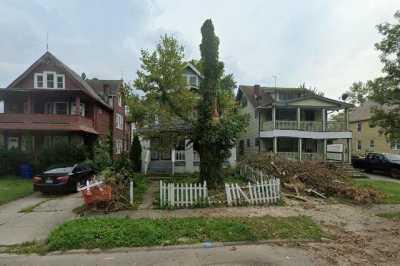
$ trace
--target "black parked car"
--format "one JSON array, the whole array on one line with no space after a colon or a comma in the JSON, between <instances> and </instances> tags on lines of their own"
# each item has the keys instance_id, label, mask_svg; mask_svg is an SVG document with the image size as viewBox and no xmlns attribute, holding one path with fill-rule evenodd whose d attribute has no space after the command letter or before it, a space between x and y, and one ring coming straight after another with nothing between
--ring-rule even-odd
<instances>
[{"instance_id":1,"label":"black parked car","mask_svg":"<svg viewBox=\"0 0 400 266\"><path fill-rule=\"evenodd\" d=\"M34 191L40 191L44 193L59 192L76 192L78 188L81 184L84 184L87 180L92 178L96 173L96 169L90 165L84 164L76 164L74 165L66 165L51 167L42 173L37 175L33 178L33 185Z\"/></svg>"},{"instance_id":2,"label":"black parked car","mask_svg":"<svg viewBox=\"0 0 400 266\"><path fill-rule=\"evenodd\" d=\"M396 154L382 153L370 153L364 158L352 158L352 164L355 168L359 168L363 169L367 172L373 173L371 172L378 171L383 172L395 178L400 178L400 155Z\"/></svg>"}]
</instances>

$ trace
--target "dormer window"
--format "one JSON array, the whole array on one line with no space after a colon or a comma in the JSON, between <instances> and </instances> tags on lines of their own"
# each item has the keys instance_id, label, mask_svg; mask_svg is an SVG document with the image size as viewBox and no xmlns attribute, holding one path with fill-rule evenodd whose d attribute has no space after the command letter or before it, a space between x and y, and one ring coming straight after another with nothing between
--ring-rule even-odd
<instances>
[{"instance_id":1,"label":"dormer window","mask_svg":"<svg viewBox=\"0 0 400 266\"><path fill-rule=\"evenodd\" d=\"M199 81L197 76L195 75L187 75L186 77L188 86L193 87L198 87L199 85Z\"/></svg>"},{"instance_id":2,"label":"dormer window","mask_svg":"<svg viewBox=\"0 0 400 266\"><path fill-rule=\"evenodd\" d=\"M54 88L54 82L55 76L54 78L54 73L46 73L47 87L48 88Z\"/></svg>"},{"instance_id":3,"label":"dormer window","mask_svg":"<svg viewBox=\"0 0 400 266\"><path fill-rule=\"evenodd\" d=\"M44 78L43 74L36 73L34 76L35 81L34 83L34 87L37 88L43 88L44 86Z\"/></svg>"},{"instance_id":4,"label":"dormer window","mask_svg":"<svg viewBox=\"0 0 400 266\"><path fill-rule=\"evenodd\" d=\"M56 74L56 72L53 72L45 71L42 73L35 73L34 76L34 88L53 89L65 89L65 75L63 74Z\"/></svg>"},{"instance_id":5,"label":"dormer window","mask_svg":"<svg viewBox=\"0 0 400 266\"><path fill-rule=\"evenodd\" d=\"M65 80L64 75L57 75L57 89L64 89L65 87Z\"/></svg>"}]
</instances>

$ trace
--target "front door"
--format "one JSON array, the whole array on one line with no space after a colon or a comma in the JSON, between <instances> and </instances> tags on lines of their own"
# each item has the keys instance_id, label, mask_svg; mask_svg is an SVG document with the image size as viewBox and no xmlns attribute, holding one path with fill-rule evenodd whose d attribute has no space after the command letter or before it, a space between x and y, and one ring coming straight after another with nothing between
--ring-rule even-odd
<instances>
[{"instance_id":1,"label":"front door","mask_svg":"<svg viewBox=\"0 0 400 266\"><path fill-rule=\"evenodd\" d=\"M161 154L161 160L171 160L171 150L169 149L165 151L162 151Z\"/></svg>"}]
</instances>

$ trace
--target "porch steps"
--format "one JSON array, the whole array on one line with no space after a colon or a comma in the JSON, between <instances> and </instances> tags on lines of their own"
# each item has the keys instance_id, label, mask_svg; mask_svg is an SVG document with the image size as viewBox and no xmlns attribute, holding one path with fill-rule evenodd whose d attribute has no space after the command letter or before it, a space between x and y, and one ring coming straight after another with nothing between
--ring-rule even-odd
<instances>
[{"instance_id":1,"label":"porch steps","mask_svg":"<svg viewBox=\"0 0 400 266\"><path fill-rule=\"evenodd\" d=\"M336 163L341 165L346 176L353 177L353 178L364 177L365 175L358 169L354 168L351 164L347 163L341 164L343 163Z\"/></svg>"}]
</instances>

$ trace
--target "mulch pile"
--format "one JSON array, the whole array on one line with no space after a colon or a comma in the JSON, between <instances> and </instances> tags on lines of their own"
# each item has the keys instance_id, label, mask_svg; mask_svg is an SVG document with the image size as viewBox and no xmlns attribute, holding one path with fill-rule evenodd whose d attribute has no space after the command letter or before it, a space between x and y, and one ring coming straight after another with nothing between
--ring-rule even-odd
<instances>
[{"instance_id":1,"label":"mulch pile","mask_svg":"<svg viewBox=\"0 0 400 266\"><path fill-rule=\"evenodd\" d=\"M380 202L385 195L371 188L362 188L357 186L352 182L350 177L346 176L346 172L341 164L333 163L329 163L321 161L299 161L282 159L270 154L263 154L261 153L244 159L238 164L248 165L265 173L280 178L284 188L291 192L295 192L298 197L307 193L316 196L324 198L324 197L335 196L345 198L361 204L376 203Z\"/></svg>"}]
</instances>

